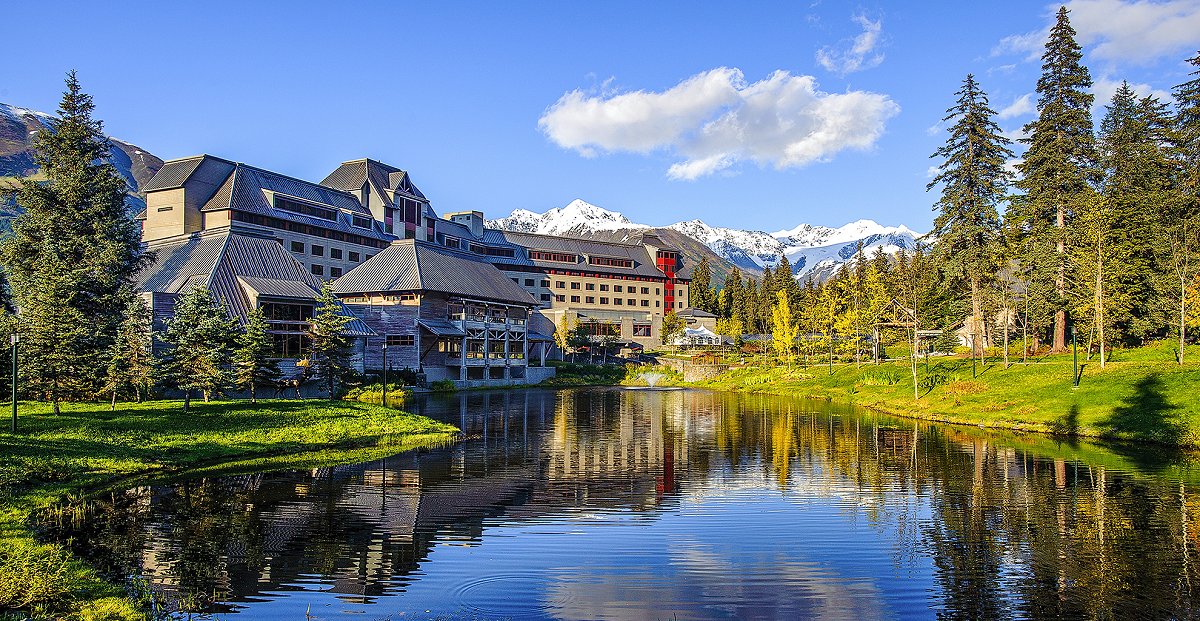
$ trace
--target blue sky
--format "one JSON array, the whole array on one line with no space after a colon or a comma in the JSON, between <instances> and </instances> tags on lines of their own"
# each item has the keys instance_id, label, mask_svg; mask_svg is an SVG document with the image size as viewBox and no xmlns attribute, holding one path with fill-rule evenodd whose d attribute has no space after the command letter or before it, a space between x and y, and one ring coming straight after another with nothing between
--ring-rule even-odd
<instances>
[{"instance_id":1,"label":"blue sky","mask_svg":"<svg viewBox=\"0 0 1200 621\"><path fill-rule=\"evenodd\" d=\"M1040 2L746 3L355 3L336 8L304 3L81 3L54 12L31 4L20 26L6 29L6 62L0 72L0 102L49 111L55 109L66 70L76 68L109 132L167 159L205 152L317 181L341 161L366 156L408 169L439 212L475 208L497 218L518 207L540 212L580 198L654 225L699 217L714 225L775 231L804 222L836 226L861 217L926 230L934 197L925 192L931 154L945 138L936 127L965 74L975 72L997 110L1010 108L1000 125L1014 134L1033 112L1018 100L1034 89L1045 31L1057 6ZM1185 59L1200 49L1200 0L1078 0L1069 4L1100 96L1108 97L1122 78L1162 94L1186 77Z\"/></svg>"}]
</instances>

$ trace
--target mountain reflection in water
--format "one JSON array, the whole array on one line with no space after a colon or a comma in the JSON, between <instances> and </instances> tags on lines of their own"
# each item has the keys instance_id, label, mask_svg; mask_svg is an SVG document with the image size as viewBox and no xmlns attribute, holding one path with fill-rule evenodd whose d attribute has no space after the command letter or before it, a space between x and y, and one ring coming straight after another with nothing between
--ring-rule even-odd
<instances>
[{"instance_id":1,"label":"mountain reflection in water","mask_svg":"<svg viewBox=\"0 0 1200 621\"><path fill-rule=\"evenodd\" d=\"M86 523L49 533L72 545L113 579L139 574L180 611L254 619L429 618L691 619L696 618L894 618L1195 617L1200 499L1186 457L1144 448L1112 447L904 421L822 401L693 391L655 392L602 389L489 392L415 398L409 409L461 426L469 439L457 445L348 466L182 480L106 496Z\"/></svg>"}]
</instances>

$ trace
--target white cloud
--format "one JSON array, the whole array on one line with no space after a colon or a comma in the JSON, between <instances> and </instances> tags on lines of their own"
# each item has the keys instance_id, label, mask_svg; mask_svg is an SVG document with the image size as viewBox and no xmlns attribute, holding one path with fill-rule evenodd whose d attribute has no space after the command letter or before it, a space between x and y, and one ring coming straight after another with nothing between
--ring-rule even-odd
<instances>
[{"instance_id":1,"label":"white cloud","mask_svg":"<svg viewBox=\"0 0 1200 621\"><path fill-rule=\"evenodd\" d=\"M847 49L838 49L832 46L825 46L816 52L816 60L825 69L842 75L871 68L880 64L884 58L883 53L873 53L879 43L882 30L882 22L869 20L865 15L854 15L851 19L863 28L863 32L856 36Z\"/></svg>"},{"instance_id":2,"label":"white cloud","mask_svg":"<svg viewBox=\"0 0 1200 621\"><path fill-rule=\"evenodd\" d=\"M1034 93L1026 93L1015 100L1009 105L999 111L997 115L999 119L1006 119L1019 117L1027 115L1036 111L1036 107L1034 103Z\"/></svg>"},{"instance_id":3,"label":"white cloud","mask_svg":"<svg viewBox=\"0 0 1200 621\"><path fill-rule=\"evenodd\" d=\"M1164 57L1181 57L1194 49L1200 41L1200 0L1072 0L1065 5L1070 12L1071 23L1077 32L1077 40L1095 58L1114 62L1149 63ZM1043 50L1058 4L1047 7L1049 20L1045 27L1037 31L1004 37L992 53L1025 53L1029 59L1039 58Z\"/></svg>"},{"instance_id":4,"label":"white cloud","mask_svg":"<svg viewBox=\"0 0 1200 621\"><path fill-rule=\"evenodd\" d=\"M833 94L818 91L815 78L777 71L762 81L747 83L739 69L717 68L691 77L664 91L588 94L576 89L563 95L539 120L539 126L554 143L590 158L600 152L646 153L663 148L683 157L666 172L671 179L693 180L720 171L746 160L778 169L793 168L828 160L843 149L870 149L882 134L886 121L899 112L899 106L886 95L862 91Z\"/></svg>"}]
</instances>

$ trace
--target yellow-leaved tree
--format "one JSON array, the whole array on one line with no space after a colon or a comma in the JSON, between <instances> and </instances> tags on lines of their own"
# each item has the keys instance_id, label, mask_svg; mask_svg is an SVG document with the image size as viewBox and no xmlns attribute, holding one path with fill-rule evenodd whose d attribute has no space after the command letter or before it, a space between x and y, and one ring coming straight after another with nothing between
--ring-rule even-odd
<instances>
[{"instance_id":1,"label":"yellow-leaved tree","mask_svg":"<svg viewBox=\"0 0 1200 621\"><path fill-rule=\"evenodd\" d=\"M783 290L776 292L776 302L772 310L772 345L777 356L787 364L793 364L795 356L795 342L799 332L798 323L794 320L787 293Z\"/></svg>"}]
</instances>

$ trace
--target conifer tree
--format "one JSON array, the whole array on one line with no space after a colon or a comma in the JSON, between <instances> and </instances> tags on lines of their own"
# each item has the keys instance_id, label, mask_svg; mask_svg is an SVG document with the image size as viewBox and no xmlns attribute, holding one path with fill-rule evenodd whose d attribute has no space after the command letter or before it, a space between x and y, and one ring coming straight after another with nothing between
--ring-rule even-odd
<instances>
[{"instance_id":1,"label":"conifer tree","mask_svg":"<svg viewBox=\"0 0 1200 621\"><path fill-rule=\"evenodd\" d=\"M969 73L957 94L956 104L947 110L943 122L953 121L946 143L931 156L942 159L937 175L927 186L927 191L940 186L941 194L935 208L939 213L934 223L933 234L938 240L935 250L940 254L949 281L967 284L966 296L971 302L972 356L981 355L984 343L980 330L984 322L983 307L984 287L999 267L998 263L1001 228L998 206L1006 194L1011 175L1005 167L1007 160L1013 156L1008 139L1004 137L993 119L995 112L990 108L987 96Z\"/></svg>"},{"instance_id":2,"label":"conifer tree","mask_svg":"<svg viewBox=\"0 0 1200 621\"><path fill-rule=\"evenodd\" d=\"M251 402L256 403L257 399L256 386L269 384L278 381L281 375L278 362L274 355L274 347L268 329L266 318L261 307L249 313L243 330L236 338L236 348L234 354L234 384L249 391Z\"/></svg>"},{"instance_id":3,"label":"conifer tree","mask_svg":"<svg viewBox=\"0 0 1200 621\"><path fill-rule=\"evenodd\" d=\"M308 334L311 345L311 362L318 378L324 382L328 399L334 400L338 384L351 375L351 338L347 333L346 326L353 318L343 313L341 304L334 294L330 282L325 282L322 287L320 297L310 324Z\"/></svg>"},{"instance_id":4,"label":"conifer tree","mask_svg":"<svg viewBox=\"0 0 1200 621\"><path fill-rule=\"evenodd\" d=\"M740 269L735 266L731 270L725 279L722 291L728 293L728 307L724 316L731 319L736 319L741 324L744 320L743 316L745 305L745 297L744 286Z\"/></svg>"},{"instance_id":5,"label":"conifer tree","mask_svg":"<svg viewBox=\"0 0 1200 621\"><path fill-rule=\"evenodd\" d=\"M711 285L711 271L707 257L702 257L693 271L692 278L689 286L691 306L704 311L713 312L717 310L716 300Z\"/></svg>"},{"instance_id":6,"label":"conifer tree","mask_svg":"<svg viewBox=\"0 0 1200 621\"><path fill-rule=\"evenodd\" d=\"M174 385L184 393L184 412L188 412L192 391L200 391L206 403L228 384L233 337L236 327L225 308L206 287L196 286L185 293L175 301L173 317L167 321L167 327L163 340L171 347L165 356L165 366Z\"/></svg>"},{"instance_id":7,"label":"conifer tree","mask_svg":"<svg viewBox=\"0 0 1200 621\"><path fill-rule=\"evenodd\" d=\"M102 131L102 124L91 117L94 105L72 72L67 75L65 92L50 130L39 131L33 141L35 161L46 181L23 181L16 201L26 211L13 222L13 233L0 244L0 259L7 268L17 306L21 308L21 334L42 339L21 349L22 364L33 388L58 404L59 399L86 399L101 388L107 361L105 357L115 339L125 305L122 291L131 287L135 275L146 263L140 249L140 229L125 207L125 181L105 159L109 153L109 144ZM48 299L46 291L60 291L59 299ZM79 322L70 326L50 324L64 322Z\"/></svg>"},{"instance_id":8,"label":"conifer tree","mask_svg":"<svg viewBox=\"0 0 1200 621\"><path fill-rule=\"evenodd\" d=\"M1092 84L1089 72L1081 63L1082 50L1075 40L1075 31L1069 23L1067 8L1061 7L1058 13L1043 55L1042 74L1037 83L1039 117L1025 126L1027 150L1019 167L1021 177L1017 185L1025 194L1025 200L1019 203L1025 210L1021 218L1025 225L1024 234L1032 238L1036 245L1053 248L1053 253L1036 252L1031 258L1039 261L1031 268L1052 274L1055 294L1051 304L1054 314L1053 351L1066 350L1066 307L1068 298L1070 227L1074 214L1089 200L1096 177L1094 140L1091 108L1094 98L1089 90Z\"/></svg>"},{"instance_id":9,"label":"conifer tree","mask_svg":"<svg viewBox=\"0 0 1200 621\"><path fill-rule=\"evenodd\" d=\"M139 404L154 385L157 368L152 345L153 330L151 309L142 298L131 291L126 291L127 302L115 341L110 349L109 360L107 368L105 390L111 393L111 409L114 409L120 392L131 391Z\"/></svg>"},{"instance_id":10,"label":"conifer tree","mask_svg":"<svg viewBox=\"0 0 1200 621\"><path fill-rule=\"evenodd\" d=\"M761 334L759 307L759 290L758 281L752 279L748 279L744 287L744 296L745 300L743 312L744 313L743 324L746 331L753 334Z\"/></svg>"},{"instance_id":11,"label":"conifer tree","mask_svg":"<svg viewBox=\"0 0 1200 621\"><path fill-rule=\"evenodd\" d=\"M1163 298L1172 302L1178 338L1178 363L1183 365L1189 314L1193 311L1189 306L1188 290L1200 273L1200 260L1196 257L1200 249L1200 52L1186 61L1195 68L1190 74L1191 79L1175 87L1172 94L1176 102L1176 111L1172 136L1174 159L1178 176L1176 200L1172 202L1160 226L1155 229L1160 240L1160 263L1164 267Z\"/></svg>"}]
</instances>

